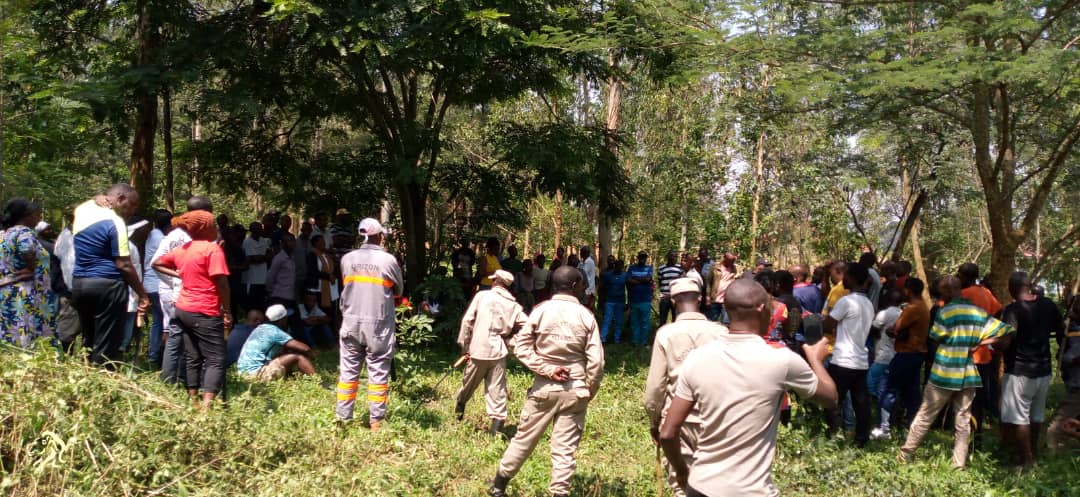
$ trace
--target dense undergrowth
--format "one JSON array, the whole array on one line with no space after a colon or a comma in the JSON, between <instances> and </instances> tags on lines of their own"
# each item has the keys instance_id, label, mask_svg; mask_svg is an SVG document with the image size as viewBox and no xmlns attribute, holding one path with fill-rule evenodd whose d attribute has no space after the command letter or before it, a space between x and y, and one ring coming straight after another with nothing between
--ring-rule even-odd
<instances>
[{"instance_id":1,"label":"dense undergrowth","mask_svg":"<svg viewBox=\"0 0 1080 497\"><path fill-rule=\"evenodd\" d=\"M187 407L183 392L160 384L152 374L129 369L111 374L45 351L32 354L2 346L0 356L0 495L33 496L480 496L507 442L486 437L482 401L473 399L464 423L452 419L452 399L460 371L432 390L452 358L448 351L429 350L422 365L409 369L418 376L409 382L399 381L391 399L391 415L384 431L372 435L361 422L339 427L333 420L333 383L336 379L336 357L329 353L319 357L319 377L253 385L230 374L228 407L202 414ZM994 437L986 436L988 450L976 452L966 473L948 469L949 435L934 432L915 463L901 466L893 460L898 441L872 442L865 450L850 449L845 441L821 436L816 416L796 417L807 428L781 429L781 442L773 472L783 495L800 496L1080 496L1077 461L1074 455L1044 459L1038 468L1021 476L1014 475L993 456ZM606 381L590 410L574 483L574 496L656 496L656 462L640 403L647 364L647 350L615 347L609 353ZM545 441L511 484L511 496L544 496L550 467ZM511 416L519 412L530 377L516 362L511 369Z\"/></svg>"}]
</instances>

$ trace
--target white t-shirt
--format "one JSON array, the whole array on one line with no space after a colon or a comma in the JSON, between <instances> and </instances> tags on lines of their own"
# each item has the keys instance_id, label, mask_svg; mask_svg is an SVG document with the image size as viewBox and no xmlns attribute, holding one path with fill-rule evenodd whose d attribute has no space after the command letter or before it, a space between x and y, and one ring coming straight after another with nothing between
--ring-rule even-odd
<instances>
[{"instance_id":1,"label":"white t-shirt","mask_svg":"<svg viewBox=\"0 0 1080 497\"><path fill-rule=\"evenodd\" d=\"M175 249L193 240L183 229L178 228L174 228L163 238L151 259L152 262ZM161 273L157 273L159 281L158 290L160 300L167 302L173 302L175 298L179 296L182 288L182 283L180 279L170 277Z\"/></svg>"},{"instance_id":2,"label":"white t-shirt","mask_svg":"<svg viewBox=\"0 0 1080 497\"><path fill-rule=\"evenodd\" d=\"M251 263L248 270L245 271L242 277L242 284L265 285L268 267L266 262ZM262 237L258 240L248 237L243 242L242 246L246 256L263 256L268 254L272 241L267 237Z\"/></svg>"},{"instance_id":3,"label":"white t-shirt","mask_svg":"<svg viewBox=\"0 0 1080 497\"><path fill-rule=\"evenodd\" d=\"M145 290L149 293L158 293L159 284L160 282L157 271L153 270L151 266L152 259L165 236L161 230L154 228L148 236L145 246L145 253L146 257L143 263L143 275L142 279Z\"/></svg>"},{"instance_id":4,"label":"white t-shirt","mask_svg":"<svg viewBox=\"0 0 1080 497\"><path fill-rule=\"evenodd\" d=\"M136 273L141 281L143 281L143 267L141 255L135 243L129 241L129 249L131 261ZM129 296L127 310L130 313L138 311L139 299L135 289L129 286Z\"/></svg>"},{"instance_id":5,"label":"white t-shirt","mask_svg":"<svg viewBox=\"0 0 1080 497\"><path fill-rule=\"evenodd\" d=\"M579 264L579 268L584 272L587 283L587 287L585 293L587 295L594 295L596 292L596 265L594 260L591 256Z\"/></svg>"},{"instance_id":6,"label":"white t-shirt","mask_svg":"<svg viewBox=\"0 0 1080 497\"><path fill-rule=\"evenodd\" d=\"M688 484L696 490L711 496L774 496L779 494L771 478L771 466L774 459L780 406L785 391L792 390L804 398L814 395L818 386L818 379L804 360L787 348L772 348L760 336L744 334L728 334L692 351L683 362L674 393L676 397L694 402L701 419L701 436L694 454Z\"/></svg>"},{"instance_id":7,"label":"white t-shirt","mask_svg":"<svg viewBox=\"0 0 1080 497\"><path fill-rule=\"evenodd\" d=\"M875 317L872 326L881 330L881 336L875 345L875 364L888 364L895 355L895 340L885 334L889 330L893 328L901 313L901 308L894 306L879 311Z\"/></svg>"},{"instance_id":8,"label":"white t-shirt","mask_svg":"<svg viewBox=\"0 0 1080 497\"><path fill-rule=\"evenodd\" d=\"M829 316L838 321L836 337L831 363L849 369L864 370L869 369L869 356L866 346L867 341L874 316L873 305L864 293L854 292L841 298L829 312Z\"/></svg>"}]
</instances>

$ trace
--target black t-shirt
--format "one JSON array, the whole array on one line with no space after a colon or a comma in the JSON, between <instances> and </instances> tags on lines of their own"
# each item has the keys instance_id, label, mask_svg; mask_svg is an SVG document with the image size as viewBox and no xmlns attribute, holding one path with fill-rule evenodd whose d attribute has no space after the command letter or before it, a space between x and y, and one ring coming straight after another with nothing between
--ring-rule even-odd
<instances>
[{"instance_id":1,"label":"black t-shirt","mask_svg":"<svg viewBox=\"0 0 1080 497\"><path fill-rule=\"evenodd\" d=\"M1052 335L1060 336L1063 325L1063 319L1056 305L1048 299L1040 297L1030 301L1017 301L1006 307L1003 313L1003 321L1015 328L1016 334L1010 346L1005 352L1005 373L1034 378L1049 376L1051 372L1051 358L1050 339Z\"/></svg>"}]
</instances>

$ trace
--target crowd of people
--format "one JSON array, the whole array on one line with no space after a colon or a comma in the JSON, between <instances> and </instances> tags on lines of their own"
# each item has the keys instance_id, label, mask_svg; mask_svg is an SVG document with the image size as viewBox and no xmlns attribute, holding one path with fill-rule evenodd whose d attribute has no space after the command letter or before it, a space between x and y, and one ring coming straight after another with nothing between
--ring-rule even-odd
<instances>
[{"instance_id":1,"label":"crowd of people","mask_svg":"<svg viewBox=\"0 0 1080 497\"><path fill-rule=\"evenodd\" d=\"M459 420L482 382L491 434L502 434L507 417L507 359L512 355L535 375L516 431L500 461L489 494L500 497L551 425L552 495L568 495L589 403L599 393L607 347L652 346L644 403L652 438L665 454L670 484L679 496L776 495L770 474L779 423L792 423L791 405L821 404L823 417L811 409L798 422L823 418L829 434L850 435L855 448L906 431L896 459L909 461L942 411L950 409L954 434L953 467L965 469L972 436L994 422L1018 469L1034 464L1047 420L1047 445L1056 451L1080 429L1080 300L1073 297L1064 316L1023 271L1009 275L1010 304L1005 307L979 279L979 268L970 262L928 284L913 276L907 261L880 261L869 251L854 261L777 269L764 257L740 272L738 255L727 251L715 262L704 247L697 254L669 252L655 270L643 250L629 266L612 256L598 266L589 245L569 252L560 247L549 264L542 253L522 261L516 248L491 237L478 255L464 239L451 255L450 266L469 302L457 339L467 365L454 407ZM335 415L342 422L352 421L362 370L366 368L369 429L378 430L386 415L395 345L395 303L404 290L400 260L382 248L387 231L377 219L365 218L353 228L348 210L338 210L331 225L326 214L316 214L294 228L291 217L272 211L246 228L215 212L210 198L193 195L181 215L158 209L147 220L135 216L141 199L129 185L119 184L71 209L59 234L43 220L41 206L21 198L6 202L0 221L0 337L22 348L44 337L70 353L78 336L90 362L110 369L138 349L140 330L149 323L148 359L164 381L185 386L195 408L210 409L223 389L228 366L252 381L272 381L294 374L313 375L316 349L336 350L339 362ZM1058 340L1067 395L1048 421L1046 403L1053 368L1051 340Z\"/></svg>"}]
</instances>

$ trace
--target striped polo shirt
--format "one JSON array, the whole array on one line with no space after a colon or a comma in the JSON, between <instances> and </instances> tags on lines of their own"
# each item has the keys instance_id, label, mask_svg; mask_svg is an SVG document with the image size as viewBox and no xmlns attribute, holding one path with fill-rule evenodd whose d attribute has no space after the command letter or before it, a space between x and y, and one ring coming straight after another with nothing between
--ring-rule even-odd
<instances>
[{"instance_id":1,"label":"striped polo shirt","mask_svg":"<svg viewBox=\"0 0 1080 497\"><path fill-rule=\"evenodd\" d=\"M930 338L939 343L930 376L929 382L939 388L958 391L967 388L977 388L983 386L971 352L982 340L1007 335L1015 331L1012 327L989 315L982 309L966 299L959 298L951 301L940 310L929 333Z\"/></svg>"},{"instance_id":2,"label":"striped polo shirt","mask_svg":"<svg viewBox=\"0 0 1080 497\"><path fill-rule=\"evenodd\" d=\"M683 277L684 273L681 266L677 265L664 265L659 268L657 272L659 290L661 294L666 296L670 295L670 287L672 282L677 279Z\"/></svg>"}]
</instances>

